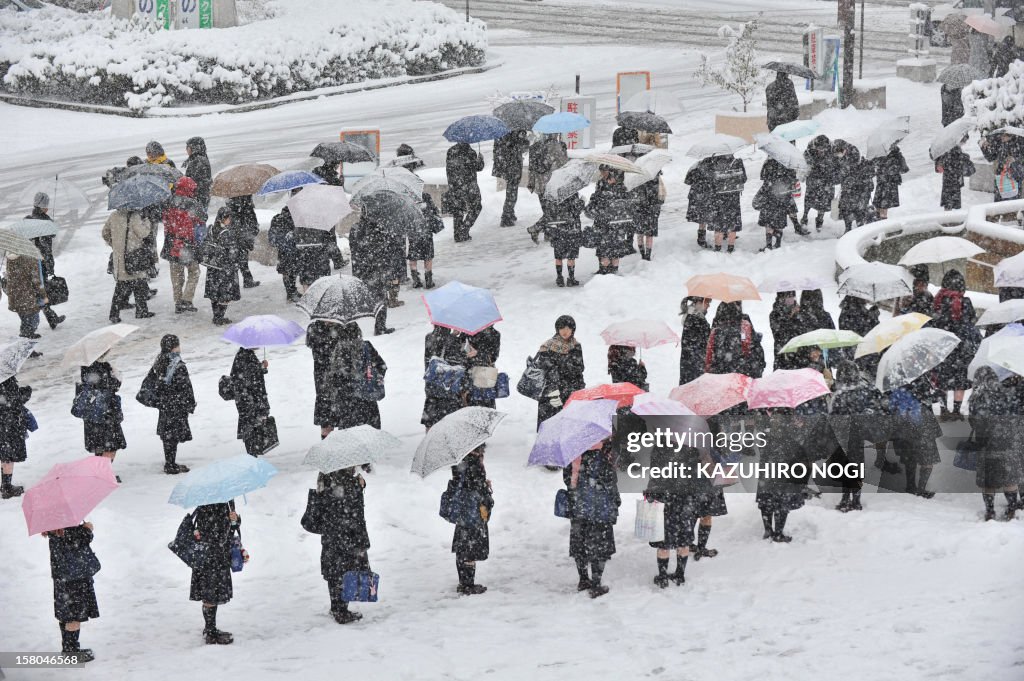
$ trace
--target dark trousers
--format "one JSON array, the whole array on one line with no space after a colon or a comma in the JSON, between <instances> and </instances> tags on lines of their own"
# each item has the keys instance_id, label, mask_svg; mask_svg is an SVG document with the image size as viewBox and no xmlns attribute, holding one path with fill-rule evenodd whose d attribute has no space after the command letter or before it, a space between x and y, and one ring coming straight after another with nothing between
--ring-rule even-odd
<instances>
[{"instance_id":1,"label":"dark trousers","mask_svg":"<svg viewBox=\"0 0 1024 681\"><path fill-rule=\"evenodd\" d=\"M296 276L293 274L281 274L286 295L290 299L298 295L296 280Z\"/></svg>"},{"instance_id":2,"label":"dark trousers","mask_svg":"<svg viewBox=\"0 0 1024 681\"><path fill-rule=\"evenodd\" d=\"M516 221L515 208L518 196L519 182L519 177L506 179L505 199L501 219L502 223L510 223Z\"/></svg>"},{"instance_id":3,"label":"dark trousers","mask_svg":"<svg viewBox=\"0 0 1024 681\"><path fill-rule=\"evenodd\" d=\"M452 205L454 241L466 241L470 236L470 230L481 213L482 207L479 196L473 197L461 197Z\"/></svg>"},{"instance_id":4,"label":"dark trousers","mask_svg":"<svg viewBox=\"0 0 1024 681\"><path fill-rule=\"evenodd\" d=\"M57 312L52 309L49 305L45 305L42 307L42 311L47 321L51 328L55 328L58 323L59 316Z\"/></svg>"},{"instance_id":5,"label":"dark trousers","mask_svg":"<svg viewBox=\"0 0 1024 681\"><path fill-rule=\"evenodd\" d=\"M249 268L248 252L246 252L244 257L239 265L239 270L242 275L244 285L250 284L255 280Z\"/></svg>"},{"instance_id":6,"label":"dark trousers","mask_svg":"<svg viewBox=\"0 0 1024 681\"><path fill-rule=\"evenodd\" d=\"M33 336L38 328L39 322L39 313L37 312L27 314L20 314L20 336L27 338Z\"/></svg>"},{"instance_id":7,"label":"dark trousers","mask_svg":"<svg viewBox=\"0 0 1024 681\"><path fill-rule=\"evenodd\" d=\"M127 305L130 299L134 294L136 314L148 312L147 300L148 296L148 282L145 278L140 280L122 281L116 282L110 310L110 318L119 318L121 309Z\"/></svg>"}]
</instances>

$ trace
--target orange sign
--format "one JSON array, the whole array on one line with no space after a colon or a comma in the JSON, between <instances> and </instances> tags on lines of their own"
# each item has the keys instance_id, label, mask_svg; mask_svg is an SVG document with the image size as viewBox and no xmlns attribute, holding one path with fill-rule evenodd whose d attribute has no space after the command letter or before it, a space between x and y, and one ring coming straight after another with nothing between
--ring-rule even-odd
<instances>
[{"instance_id":1,"label":"orange sign","mask_svg":"<svg viewBox=\"0 0 1024 681\"><path fill-rule=\"evenodd\" d=\"M632 97L642 92L651 88L651 75L649 71L634 71L632 72L620 72L616 74L617 113L621 113L621 106Z\"/></svg>"}]
</instances>

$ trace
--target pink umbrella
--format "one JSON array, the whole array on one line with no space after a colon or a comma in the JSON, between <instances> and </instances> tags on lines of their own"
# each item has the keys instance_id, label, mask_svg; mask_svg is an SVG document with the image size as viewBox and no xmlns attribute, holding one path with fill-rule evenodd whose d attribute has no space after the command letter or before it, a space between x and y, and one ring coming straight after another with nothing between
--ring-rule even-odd
<instances>
[{"instance_id":1,"label":"pink umbrella","mask_svg":"<svg viewBox=\"0 0 1024 681\"><path fill-rule=\"evenodd\" d=\"M811 367L793 370L778 370L763 378L753 380L749 392L747 401L750 408L793 408L814 398L829 394L829 389L822 374Z\"/></svg>"},{"instance_id":2,"label":"pink umbrella","mask_svg":"<svg viewBox=\"0 0 1024 681\"><path fill-rule=\"evenodd\" d=\"M42 480L25 492L22 504L30 535L52 530L79 525L92 510L118 486L109 461L106 457L90 456L82 459L54 465Z\"/></svg>"},{"instance_id":3,"label":"pink umbrella","mask_svg":"<svg viewBox=\"0 0 1024 681\"><path fill-rule=\"evenodd\" d=\"M676 400L659 397L651 393L647 393L635 396L631 410L634 414L644 416L696 416L695 412L684 404Z\"/></svg>"},{"instance_id":4,"label":"pink umbrella","mask_svg":"<svg viewBox=\"0 0 1024 681\"><path fill-rule=\"evenodd\" d=\"M731 407L746 401L752 378L738 373L716 374L707 373L690 382L673 389L670 393L670 399L679 401L698 414L707 416L717 414Z\"/></svg>"},{"instance_id":5,"label":"pink umbrella","mask_svg":"<svg viewBox=\"0 0 1024 681\"><path fill-rule=\"evenodd\" d=\"M679 337L665 322L654 320L632 319L610 325L601 334L607 345L620 345L645 349L666 344L675 344L679 342Z\"/></svg>"}]
</instances>

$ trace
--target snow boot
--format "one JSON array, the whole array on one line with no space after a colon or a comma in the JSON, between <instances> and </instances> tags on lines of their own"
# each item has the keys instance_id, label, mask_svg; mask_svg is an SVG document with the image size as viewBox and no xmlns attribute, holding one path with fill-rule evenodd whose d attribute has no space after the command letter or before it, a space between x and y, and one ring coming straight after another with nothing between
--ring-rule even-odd
<instances>
[{"instance_id":1,"label":"snow boot","mask_svg":"<svg viewBox=\"0 0 1024 681\"><path fill-rule=\"evenodd\" d=\"M820 214L816 217L815 225L816 231L819 232L822 230L824 221L824 216Z\"/></svg>"},{"instance_id":2,"label":"snow boot","mask_svg":"<svg viewBox=\"0 0 1024 681\"><path fill-rule=\"evenodd\" d=\"M850 510L850 494L848 491L844 491L840 502L835 508L839 511L845 513Z\"/></svg>"},{"instance_id":3,"label":"snow boot","mask_svg":"<svg viewBox=\"0 0 1024 681\"><path fill-rule=\"evenodd\" d=\"M732 254L735 250L735 246L731 244L727 246L726 251L728 254Z\"/></svg>"},{"instance_id":4,"label":"snow boot","mask_svg":"<svg viewBox=\"0 0 1024 681\"><path fill-rule=\"evenodd\" d=\"M916 494L921 497L929 500L935 496L935 492L929 491L927 489L927 484L932 471L932 466L921 466L919 469Z\"/></svg>"},{"instance_id":5,"label":"snow boot","mask_svg":"<svg viewBox=\"0 0 1024 681\"><path fill-rule=\"evenodd\" d=\"M589 568L587 561L576 557L575 562L579 576L579 580L577 586L577 592L588 591L592 586L592 584L588 570Z\"/></svg>"},{"instance_id":6,"label":"snow boot","mask_svg":"<svg viewBox=\"0 0 1024 681\"><path fill-rule=\"evenodd\" d=\"M420 277L418 270L411 270L410 275L413 283L412 288L418 289L423 288L423 284Z\"/></svg>"},{"instance_id":7,"label":"snow boot","mask_svg":"<svg viewBox=\"0 0 1024 681\"><path fill-rule=\"evenodd\" d=\"M435 286L433 279L432 270L428 270L424 272L424 284L426 289L433 289Z\"/></svg>"},{"instance_id":8,"label":"snow boot","mask_svg":"<svg viewBox=\"0 0 1024 681\"><path fill-rule=\"evenodd\" d=\"M460 585L456 588L458 593L464 595L477 595L486 592L487 587L475 583L475 565L471 565L463 562L457 562L457 568L459 575Z\"/></svg>"},{"instance_id":9,"label":"snow boot","mask_svg":"<svg viewBox=\"0 0 1024 681\"><path fill-rule=\"evenodd\" d=\"M698 525L698 541L695 552L691 550L694 554L694 560L697 561L702 557L712 558L718 555L717 549L708 549L707 544L711 530L711 526Z\"/></svg>"},{"instance_id":10,"label":"snow boot","mask_svg":"<svg viewBox=\"0 0 1024 681\"><path fill-rule=\"evenodd\" d=\"M986 521L994 520L996 516L994 504L995 495L984 493L982 495L985 507L985 511L984 520Z\"/></svg>"},{"instance_id":11,"label":"snow boot","mask_svg":"<svg viewBox=\"0 0 1024 681\"><path fill-rule=\"evenodd\" d=\"M774 534L772 514L766 511L762 511L761 514L764 530L763 539L770 539Z\"/></svg>"},{"instance_id":12,"label":"snow boot","mask_svg":"<svg viewBox=\"0 0 1024 681\"><path fill-rule=\"evenodd\" d=\"M1004 519L1008 521L1015 519L1015 512L1019 506L1018 492L1005 492L1004 496L1007 502L1007 507L1005 512Z\"/></svg>"},{"instance_id":13,"label":"snow boot","mask_svg":"<svg viewBox=\"0 0 1024 681\"><path fill-rule=\"evenodd\" d=\"M398 298L398 291L397 287L389 287L387 301L387 308L395 308L403 306L406 303Z\"/></svg>"},{"instance_id":14,"label":"snow boot","mask_svg":"<svg viewBox=\"0 0 1024 681\"><path fill-rule=\"evenodd\" d=\"M63 624L59 624L61 632L62 646L62 652L76 656L79 663L89 662L95 660L95 655L91 649L84 649L80 647L79 641L80 629L73 631L69 631L65 629Z\"/></svg>"},{"instance_id":15,"label":"snow boot","mask_svg":"<svg viewBox=\"0 0 1024 681\"><path fill-rule=\"evenodd\" d=\"M708 248L708 244L706 238L706 228L702 229L698 228L697 237L697 246L703 249Z\"/></svg>"},{"instance_id":16,"label":"snow boot","mask_svg":"<svg viewBox=\"0 0 1024 681\"><path fill-rule=\"evenodd\" d=\"M565 281L561 273L559 273L556 277L556 286L562 288L560 287L565 287Z\"/></svg>"},{"instance_id":17,"label":"snow boot","mask_svg":"<svg viewBox=\"0 0 1024 681\"><path fill-rule=\"evenodd\" d=\"M346 602L342 601L336 601L332 606L331 614L338 624L348 624L362 619L362 614L349 610Z\"/></svg>"},{"instance_id":18,"label":"snow boot","mask_svg":"<svg viewBox=\"0 0 1024 681\"><path fill-rule=\"evenodd\" d=\"M717 244L713 246L713 250L716 252L721 252L722 248L721 245Z\"/></svg>"},{"instance_id":19,"label":"snow boot","mask_svg":"<svg viewBox=\"0 0 1024 681\"><path fill-rule=\"evenodd\" d=\"M686 556L677 556L677 560L676 569L671 578L674 583L678 586L685 584L685 570L688 557Z\"/></svg>"},{"instance_id":20,"label":"snow boot","mask_svg":"<svg viewBox=\"0 0 1024 681\"><path fill-rule=\"evenodd\" d=\"M772 537L772 541L779 543L788 543L792 541L792 537L783 533L788 514L788 511L777 511L774 513L775 525L775 531Z\"/></svg>"},{"instance_id":21,"label":"snow boot","mask_svg":"<svg viewBox=\"0 0 1024 681\"><path fill-rule=\"evenodd\" d=\"M22 495L24 491L23 486L12 485L8 484L0 488L0 498L7 499L18 497Z\"/></svg>"},{"instance_id":22,"label":"snow boot","mask_svg":"<svg viewBox=\"0 0 1024 681\"><path fill-rule=\"evenodd\" d=\"M566 286L573 287L581 285L575 278L575 267L568 267L568 277L566 281Z\"/></svg>"},{"instance_id":23,"label":"snow boot","mask_svg":"<svg viewBox=\"0 0 1024 681\"><path fill-rule=\"evenodd\" d=\"M602 585L601 580L603 573L604 565L604 561L591 561L591 587L589 591L589 596L593 599L604 595L609 592L609 587Z\"/></svg>"},{"instance_id":24,"label":"snow boot","mask_svg":"<svg viewBox=\"0 0 1024 681\"><path fill-rule=\"evenodd\" d=\"M227 645L233 643L233 635L229 632L223 631L216 629L204 630L204 640L207 645Z\"/></svg>"},{"instance_id":25,"label":"snow boot","mask_svg":"<svg viewBox=\"0 0 1024 681\"><path fill-rule=\"evenodd\" d=\"M654 584L663 589L669 587L670 579L668 575L668 568L669 558L657 558L658 575L654 579Z\"/></svg>"},{"instance_id":26,"label":"snow boot","mask_svg":"<svg viewBox=\"0 0 1024 681\"><path fill-rule=\"evenodd\" d=\"M861 503L861 494L860 490L856 490L852 492L852 493L848 511L859 511L863 510Z\"/></svg>"}]
</instances>

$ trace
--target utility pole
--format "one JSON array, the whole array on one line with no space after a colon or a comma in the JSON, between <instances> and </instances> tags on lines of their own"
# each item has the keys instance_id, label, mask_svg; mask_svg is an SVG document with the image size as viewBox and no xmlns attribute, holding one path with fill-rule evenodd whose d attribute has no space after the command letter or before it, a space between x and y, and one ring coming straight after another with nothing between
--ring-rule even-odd
<instances>
[{"instance_id":1,"label":"utility pole","mask_svg":"<svg viewBox=\"0 0 1024 681\"><path fill-rule=\"evenodd\" d=\"M469 0L466 0L465 7L466 17L466 21L469 22L470 20L470 15Z\"/></svg>"},{"instance_id":2,"label":"utility pole","mask_svg":"<svg viewBox=\"0 0 1024 681\"><path fill-rule=\"evenodd\" d=\"M854 50L855 0L838 0L838 19L843 31L843 51L842 80L840 90L840 107L845 108L852 103L853 93L853 68L855 55Z\"/></svg>"},{"instance_id":3,"label":"utility pole","mask_svg":"<svg viewBox=\"0 0 1024 681\"><path fill-rule=\"evenodd\" d=\"M865 0L861 0L860 15L859 48L859 55L858 78L863 80L864 39L865 41Z\"/></svg>"}]
</instances>

